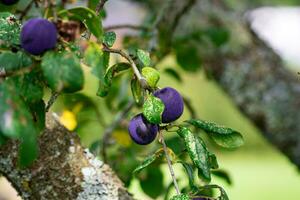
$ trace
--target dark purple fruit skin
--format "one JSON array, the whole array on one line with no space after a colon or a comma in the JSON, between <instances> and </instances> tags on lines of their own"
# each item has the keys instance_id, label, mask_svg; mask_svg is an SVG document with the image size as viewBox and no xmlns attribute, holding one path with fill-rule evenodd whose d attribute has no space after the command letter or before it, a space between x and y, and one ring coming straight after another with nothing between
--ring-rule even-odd
<instances>
[{"instance_id":1,"label":"dark purple fruit skin","mask_svg":"<svg viewBox=\"0 0 300 200\"><path fill-rule=\"evenodd\" d=\"M176 120L182 115L184 108L184 104L183 99L179 92L173 88L169 87L165 87L165 88L158 90L154 92L154 96L160 99L161 99L165 106L165 108L162 114L162 122L164 123L168 123L172 122Z\"/></svg>"},{"instance_id":2,"label":"dark purple fruit skin","mask_svg":"<svg viewBox=\"0 0 300 200\"><path fill-rule=\"evenodd\" d=\"M156 137L158 130L158 125L149 123L146 119L142 114L139 114L134 117L131 120L129 124L128 130L132 140L138 144L142 145L146 145L152 142Z\"/></svg>"},{"instance_id":3,"label":"dark purple fruit skin","mask_svg":"<svg viewBox=\"0 0 300 200\"><path fill-rule=\"evenodd\" d=\"M40 55L47 51L48 50L52 49L56 46L57 40L57 30L54 24L45 19L39 18L34 18L26 22L21 31L21 45L25 50L31 54L36 55Z\"/></svg>"},{"instance_id":4,"label":"dark purple fruit skin","mask_svg":"<svg viewBox=\"0 0 300 200\"><path fill-rule=\"evenodd\" d=\"M0 0L1 3L5 5L11 5L15 4L20 0Z\"/></svg>"}]
</instances>

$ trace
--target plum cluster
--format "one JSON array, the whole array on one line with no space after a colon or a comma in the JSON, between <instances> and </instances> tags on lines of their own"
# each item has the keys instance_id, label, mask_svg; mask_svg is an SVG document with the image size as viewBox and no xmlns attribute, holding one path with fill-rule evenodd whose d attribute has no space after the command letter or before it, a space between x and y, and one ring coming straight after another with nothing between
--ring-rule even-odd
<instances>
[{"instance_id":1,"label":"plum cluster","mask_svg":"<svg viewBox=\"0 0 300 200\"><path fill-rule=\"evenodd\" d=\"M21 47L29 53L35 55L40 55L47 51L48 50L52 49L56 46L57 40L57 30L54 24L51 22L45 19L39 18L34 18L27 21L22 28L21 33Z\"/></svg>"},{"instance_id":2,"label":"plum cluster","mask_svg":"<svg viewBox=\"0 0 300 200\"><path fill-rule=\"evenodd\" d=\"M174 89L170 87L167 87L162 89L154 91L153 95L158 98L163 102L165 107L162 116L162 123L169 123L174 121L178 119L183 113L184 105L183 99L179 92ZM159 129L159 125L148 122L146 118L141 114L139 114L132 118L129 124L128 130L131 137L134 142L141 145L145 145L151 143L156 137L157 133Z\"/></svg>"}]
</instances>

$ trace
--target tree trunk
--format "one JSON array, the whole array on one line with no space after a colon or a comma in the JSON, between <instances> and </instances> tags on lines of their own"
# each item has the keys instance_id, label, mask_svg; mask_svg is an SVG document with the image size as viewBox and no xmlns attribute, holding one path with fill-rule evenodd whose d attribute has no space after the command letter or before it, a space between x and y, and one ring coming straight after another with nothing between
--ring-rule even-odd
<instances>
[{"instance_id":1,"label":"tree trunk","mask_svg":"<svg viewBox=\"0 0 300 200\"><path fill-rule=\"evenodd\" d=\"M9 142L0 148L0 173L4 175L12 184L24 200L44 200L48 199L67 200L119 200L133 200L132 196L128 193L119 179L107 165L93 156L87 149L83 149L80 143L78 136L74 133L70 132L61 125L52 117L48 114L47 119L46 128L39 138L39 143L40 155L33 165L25 169L21 169L17 167L18 151L18 142L14 141Z\"/></svg>"}]
</instances>

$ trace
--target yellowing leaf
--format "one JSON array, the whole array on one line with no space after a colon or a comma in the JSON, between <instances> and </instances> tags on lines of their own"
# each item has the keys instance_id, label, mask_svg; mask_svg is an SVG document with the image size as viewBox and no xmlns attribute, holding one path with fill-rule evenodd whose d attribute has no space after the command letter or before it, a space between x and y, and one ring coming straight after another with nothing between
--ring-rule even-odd
<instances>
[{"instance_id":1,"label":"yellowing leaf","mask_svg":"<svg viewBox=\"0 0 300 200\"><path fill-rule=\"evenodd\" d=\"M124 147L129 147L132 143L132 141L127 131L123 130L117 130L113 132L112 136L118 144L119 144Z\"/></svg>"},{"instance_id":2,"label":"yellowing leaf","mask_svg":"<svg viewBox=\"0 0 300 200\"><path fill-rule=\"evenodd\" d=\"M68 130L73 131L77 126L77 124L76 115L72 112L68 110L64 110L60 118L60 121Z\"/></svg>"}]
</instances>

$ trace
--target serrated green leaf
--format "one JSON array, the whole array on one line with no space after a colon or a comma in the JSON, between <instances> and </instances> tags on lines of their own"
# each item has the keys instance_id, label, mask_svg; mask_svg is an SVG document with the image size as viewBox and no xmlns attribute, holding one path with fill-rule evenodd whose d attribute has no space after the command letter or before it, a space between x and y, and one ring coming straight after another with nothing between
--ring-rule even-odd
<instances>
[{"instance_id":1,"label":"serrated green leaf","mask_svg":"<svg viewBox=\"0 0 300 200\"><path fill-rule=\"evenodd\" d=\"M232 184L232 181L230 176L227 171L223 170L213 170L212 173L213 175L223 179L224 180L230 185Z\"/></svg>"},{"instance_id":2,"label":"serrated green leaf","mask_svg":"<svg viewBox=\"0 0 300 200\"><path fill-rule=\"evenodd\" d=\"M54 91L59 92L72 93L81 90L83 86L84 80L83 72L81 68L80 60L71 52L53 52L51 51L46 53L43 57L41 65L45 79L46 79L50 87Z\"/></svg>"},{"instance_id":3,"label":"serrated green leaf","mask_svg":"<svg viewBox=\"0 0 300 200\"><path fill-rule=\"evenodd\" d=\"M162 114L164 110L165 106L164 104L159 98L155 97L151 94L147 97L147 98L143 106L143 114L147 120L148 121L151 123L156 124L160 124L161 122Z\"/></svg>"},{"instance_id":4,"label":"serrated green leaf","mask_svg":"<svg viewBox=\"0 0 300 200\"><path fill-rule=\"evenodd\" d=\"M205 121L204 120L194 119L190 119L192 120L187 120L186 122L191 124L198 128L203 129L206 133L210 134L209 135L215 143L223 147L228 148L236 148L241 146L245 143L244 142L242 135L237 131L233 130L233 129L218 125L214 123Z\"/></svg>"},{"instance_id":5,"label":"serrated green leaf","mask_svg":"<svg viewBox=\"0 0 300 200\"><path fill-rule=\"evenodd\" d=\"M171 68L167 68L163 71L175 79L179 82L181 83L182 81L182 79L179 73L175 70Z\"/></svg>"},{"instance_id":6,"label":"serrated green leaf","mask_svg":"<svg viewBox=\"0 0 300 200\"><path fill-rule=\"evenodd\" d=\"M161 157L164 153L163 149L162 148L158 150L154 153L155 154L150 155L144 159L144 160L138 167L137 166L133 172L134 173L138 173L140 172L151 164L157 159Z\"/></svg>"},{"instance_id":7,"label":"serrated green leaf","mask_svg":"<svg viewBox=\"0 0 300 200\"><path fill-rule=\"evenodd\" d=\"M16 45L20 44L20 37L21 25L17 19L13 14L7 12L3 12L1 13L0 14L0 40L9 44Z\"/></svg>"},{"instance_id":8,"label":"serrated green leaf","mask_svg":"<svg viewBox=\"0 0 300 200\"><path fill-rule=\"evenodd\" d=\"M145 67L149 66L151 65L151 61L149 53L144 51L145 50L138 49L137 51L137 55L139 59L143 64Z\"/></svg>"},{"instance_id":9,"label":"serrated green leaf","mask_svg":"<svg viewBox=\"0 0 300 200\"><path fill-rule=\"evenodd\" d=\"M151 88L155 88L160 78L160 76L159 72L155 69L151 67L144 67L142 70L142 74L143 76L146 80L148 84Z\"/></svg>"},{"instance_id":10,"label":"serrated green leaf","mask_svg":"<svg viewBox=\"0 0 300 200\"><path fill-rule=\"evenodd\" d=\"M104 34L103 41L108 47L112 47L116 40L116 33L114 32L107 32Z\"/></svg>"},{"instance_id":11,"label":"serrated green leaf","mask_svg":"<svg viewBox=\"0 0 300 200\"><path fill-rule=\"evenodd\" d=\"M68 10L63 10L58 13L59 16L62 17L66 17L73 20L78 20L82 22L93 35L101 41L102 41L103 33L103 31L101 19L100 17L96 15L96 13L92 10L88 8L84 7L75 7L77 8L72 8Z\"/></svg>"},{"instance_id":12,"label":"serrated green leaf","mask_svg":"<svg viewBox=\"0 0 300 200\"><path fill-rule=\"evenodd\" d=\"M204 143L201 138L197 137L186 127L180 127L177 132L180 137L183 138L186 148L190 157L194 164L198 169L199 174L204 180L209 182L211 179L210 167L209 160L209 153Z\"/></svg>"},{"instance_id":13,"label":"serrated green leaf","mask_svg":"<svg viewBox=\"0 0 300 200\"><path fill-rule=\"evenodd\" d=\"M189 195L187 194L182 194L174 196L169 200L190 200Z\"/></svg>"},{"instance_id":14,"label":"serrated green leaf","mask_svg":"<svg viewBox=\"0 0 300 200\"><path fill-rule=\"evenodd\" d=\"M5 52L0 54L0 70L1 68L5 70L5 72L12 72L16 70L18 70L22 68L28 67L32 65L32 61L31 58L24 53L20 51L16 53L9 52Z\"/></svg>"},{"instance_id":15,"label":"serrated green leaf","mask_svg":"<svg viewBox=\"0 0 300 200\"><path fill-rule=\"evenodd\" d=\"M145 92L143 88L141 86L139 82L136 78L133 78L131 81L131 88L132 94L137 105L141 106L142 104L143 106L144 100Z\"/></svg>"}]
</instances>

